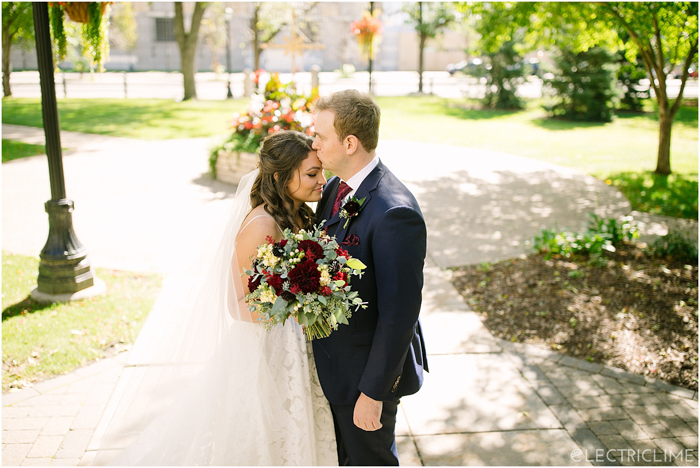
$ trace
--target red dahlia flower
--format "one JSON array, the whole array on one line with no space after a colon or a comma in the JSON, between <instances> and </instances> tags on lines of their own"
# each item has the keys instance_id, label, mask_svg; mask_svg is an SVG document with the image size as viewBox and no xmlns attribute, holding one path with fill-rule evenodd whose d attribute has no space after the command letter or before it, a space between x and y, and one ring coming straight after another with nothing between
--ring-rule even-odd
<instances>
[{"instance_id":1,"label":"red dahlia flower","mask_svg":"<svg viewBox=\"0 0 700 468\"><path fill-rule=\"evenodd\" d=\"M314 260L307 258L289 272L289 279L292 285L297 287L301 292L308 293L316 292L320 285L320 274Z\"/></svg>"},{"instance_id":2,"label":"red dahlia flower","mask_svg":"<svg viewBox=\"0 0 700 468\"><path fill-rule=\"evenodd\" d=\"M275 291L277 296L281 296L283 289L283 284L284 282L280 275L267 275L267 284L273 287Z\"/></svg>"},{"instance_id":3,"label":"red dahlia flower","mask_svg":"<svg viewBox=\"0 0 700 468\"><path fill-rule=\"evenodd\" d=\"M287 302L291 302L296 300L296 298L295 294L294 294L289 291L283 291L281 295L283 299Z\"/></svg>"},{"instance_id":4,"label":"red dahlia flower","mask_svg":"<svg viewBox=\"0 0 700 468\"><path fill-rule=\"evenodd\" d=\"M304 251L306 258L311 260L314 262L324 256L323 248L316 242L311 240L304 240L298 243L298 247L300 251Z\"/></svg>"},{"instance_id":5,"label":"red dahlia flower","mask_svg":"<svg viewBox=\"0 0 700 468\"><path fill-rule=\"evenodd\" d=\"M254 274L248 277L248 290L251 292L255 291L259 286L261 281L261 276ZM257 279L252 279L255 277Z\"/></svg>"}]
</instances>

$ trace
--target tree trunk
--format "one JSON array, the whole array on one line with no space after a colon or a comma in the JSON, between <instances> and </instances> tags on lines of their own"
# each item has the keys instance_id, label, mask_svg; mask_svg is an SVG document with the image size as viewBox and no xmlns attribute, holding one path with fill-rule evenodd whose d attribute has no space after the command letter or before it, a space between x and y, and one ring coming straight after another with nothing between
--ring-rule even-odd
<instances>
[{"instance_id":1,"label":"tree trunk","mask_svg":"<svg viewBox=\"0 0 700 468\"><path fill-rule=\"evenodd\" d=\"M12 38L8 31L3 31L2 38L2 59L3 87L4 97L8 97L12 96L10 85L10 75L12 70L11 59L11 46Z\"/></svg>"},{"instance_id":2,"label":"tree trunk","mask_svg":"<svg viewBox=\"0 0 700 468\"><path fill-rule=\"evenodd\" d=\"M251 20L251 27L254 36L253 40L254 56L254 70L260 70L260 58L262 51L260 41L260 32L258 28L259 12L261 8L260 4L256 4L254 7L254 11L253 16Z\"/></svg>"},{"instance_id":3,"label":"tree trunk","mask_svg":"<svg viewBox=\"0 0 700 468\"><path fill-rule=\"evenodd\" d=\"M196 53L198 41L199 31L206 4L199 2L195 3L195 7L193 12L190 30L189 32L185 32L184 18L182 2L175 2L175 34L180 51L181 59L181 71L183 75L184 93L183 100L197 99L195 82L196 62Z\"/></svg>"},{"instance_id":4,"label":"tree trunk","mask_svg":"<svg viewBox=\"0 0 700 468\"><path fill-rule=\"evenodd\" d=\"M654 173L662 175L668 175L671 173L670 158L671 134L673 120L673 116L669 109L668 102L664 91L661 93L665 96L657 96L659 111L659 138L657 160L657 165Z\"/></svg>"},{"instance_id":5,"label":"tree trunk","mask_svg":"<svg viewBox=\"0 0 700 468\"><path fill-rule=\"evenodd\" d=\"M424 48L426 40L426 36L423 30L422 16L423 8L423 2L418 2L419 10L419 19L418 23L419 27L419 64L418 68L419 78L419 83L418 92L421 93L423 92L423 78L424 56Z\"/></svg>"},{"instance_id":6,"label":"tree trunk","mask_svg":"<svg viewBox=\"0 0 700 468\"><path fill-rule=\"evenodd\" d=\"M419 43L419 65L418 69L419 77L419 85L418 92L421 93L423 92L423 81L424 59L424 50L426 41L426 37L424 34L420 34Z\"/></svg>"},{"instance_id":7,"label":"tree trunk","mask_svg":"<svg viewBox=\"0 0 700 468\"><path fill-rule=\"evenodd\" d=\"M674 116L670 109L666 85L666 75L662 70L660 74L657 70L658 85L658 89L656 98L658 107L659 123L659 136L657 158L657 165L654 173L662 175L667 175L671 173L670 162L670 154L671 130Z\"/></svg>"},{"instance_id":8,"label":"tree trunk","mask_svg":"<svg viewBox=\"0 0 700 468\"><path fill-rule=\"evenodd\" d=\"M196 60L195 53L196 49L190 48L186 48L185 50L181 50L181 70L183 75L184 93L183 100L197 99L197 96L195 82L195 64Z\"/></svg>"}]
</instances>

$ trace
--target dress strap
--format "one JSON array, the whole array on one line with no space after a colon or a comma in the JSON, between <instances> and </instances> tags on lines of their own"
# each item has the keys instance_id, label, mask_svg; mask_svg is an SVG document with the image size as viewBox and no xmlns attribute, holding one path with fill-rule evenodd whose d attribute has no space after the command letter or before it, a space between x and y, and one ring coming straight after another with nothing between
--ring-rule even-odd
<instances>
[{"instance_id":1,"label":"dress strap","mask_svg":"<svg viewBox=\"0 0 700 468\"><path fill-rule=\"evenodd\" d=\"M267 217L275 219L273 217L267 214L263 214L254 217L247 222L239 231L240 234L245 228L246 228L256 219L263 217ZM283 231L279 226L275 220L275 223L277 227L280 232L284 232Z\"/></svg>"}]
</instances>

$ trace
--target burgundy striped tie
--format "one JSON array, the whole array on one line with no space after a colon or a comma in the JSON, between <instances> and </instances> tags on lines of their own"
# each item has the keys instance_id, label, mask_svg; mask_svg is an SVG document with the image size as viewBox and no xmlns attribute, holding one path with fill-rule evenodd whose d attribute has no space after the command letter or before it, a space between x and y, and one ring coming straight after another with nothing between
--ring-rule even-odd
<instances>
[{"instance_id":1,"label":"burgundy striped tie","mask_svg":"<svg viewBox=\"0 0 700 468\"><path fill-rule=\"evenodd\" d=\"M338 190L336 198L333 205L331 214L331 218L339 211L341 203L343 199L346 195L352 191L352 188L343 181L341 181Z\"/></svg>"}]
</instances>

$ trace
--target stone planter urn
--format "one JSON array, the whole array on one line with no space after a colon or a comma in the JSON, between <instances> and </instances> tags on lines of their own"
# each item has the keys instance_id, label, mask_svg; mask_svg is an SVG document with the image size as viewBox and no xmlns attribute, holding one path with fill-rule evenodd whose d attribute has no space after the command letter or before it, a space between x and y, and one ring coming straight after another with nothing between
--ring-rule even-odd
<instances>
[{"instance_id":1,"label":"stone planter urn","mask_svg":"<svg viewBox=\"0 0 700 468\"><path fill-rule=\"evenodd\" d=\"M241 152L231 152L220 150L216 162L216 176L217 180L227 183L236 185L243 176L256 169L258 162L258 155L253 153Z\"/></svg>"}]
</instances>

